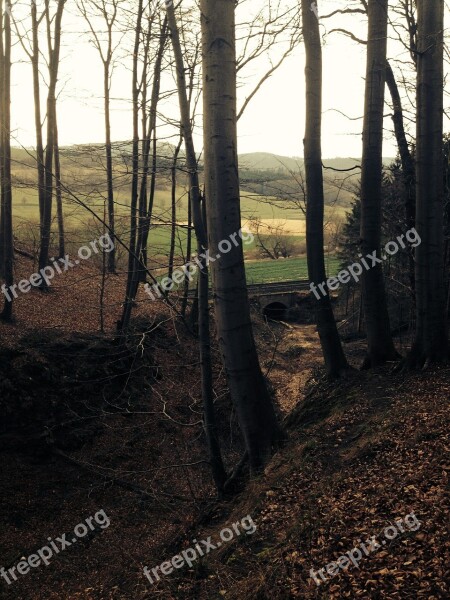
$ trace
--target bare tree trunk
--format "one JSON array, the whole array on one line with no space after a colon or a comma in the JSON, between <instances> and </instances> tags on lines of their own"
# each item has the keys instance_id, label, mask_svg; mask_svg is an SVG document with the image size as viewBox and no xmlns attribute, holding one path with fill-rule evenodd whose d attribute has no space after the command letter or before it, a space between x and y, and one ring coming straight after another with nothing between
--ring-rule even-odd
<instances>
[{"instance_id":1,"label":"bare tree trunk","mask_svg":"<svg viewBox=\"0 0 450 600\"><path fill-rule=\"evenodd\" d=\"M208 266L206 260L202 258L202 267L199 274L198 289L200 355L205 432L207 441L213 478L220 495L223 490L227 476L223 463L218 435L214 405L209 310L209 287ZM177 76L177 84L181 118L181 132L182 136L176 152L177 157L183 137L185 142L186 158L189 176L189 197L192 204L192 212L194 216L194 225L197 237L199 257L207 250L205 203L202 209L198 173L198 164L193 141L189 102L187 92L184 63L178 29L173 4L169 4L167 8L168 21L175 59ZM176 200L172 196L172 203Z\"/></svg>"},{"instance_id":2,"label":"bare tree trunk","mask_svg":"<svg viewBox=\"0 0 450 600\"><path fill-rule=\"evenodd\" d=\"M112 241L113 249L108 253L107 268L109 273L114 274L116 271L116 260L115 247L116 243L115 234L115 215L114 196L113 173L112 148L111 135L110 109L110 55L104 63L104 107L105 129L106 174L107 182L107 198L109 234Z\"/></svg>"},{"instance_id":3,"label":"bare tree trunk","mask_svg":"<svg viewBox=\"0 0 450 600\"><path fill-rule=\"evenodd\" d=\"M55 175L55 194L57 210L58 234L58 257L62 259L65 255L65 238L64 219L62 201L61 176L59 146L58 135L57 116L55 113L54 130L54 153Z\"/></svg>"},{"instance_id":4,"label":"bare tree trunk","mask_svg":"<svg viewBox=\"0 0 450 600\"><path fill-rule=\"evenodd\" d=\"M198 296L198 331L200 343L200 353L202 388L202 393L204 416L204 426L208 448L212 474L219 494L223 492L227 476L223 462L221 451L214 405L213 379L212 370L211 343L209 309L209 283L208 268L205 261L202 268L199 273ZM199 247L198 250L204 250Z\"/></svg>"},{"instance_id":5,"label":"bare tree trunk","mask_svg":"<svg viewBox=\"0 0 450 600\"><path fill-rule=\"evenodd\" d=\"M188 225L187 229L186 250L186 262L190 260L191 256L192 240L192 220L191 197L190 190L188 193ZM188 300L189 288L189 279L186 274L183 285L183 294L181 306L181 310L180 310L183 320L185 319Z\"/></svg>"},{"instance_id":6,"label":"bare tree trunk","mask_svg":"<svg viewBox=\"0 0 450 600\"><path fill-rule=\"evenodd\" d=\"M368 34L366 80L363 138L363 151L361 181L361 246L363 256L370 255L381 261L381 206L382 184L383 115L386 66L388 0L368 0ZM363 367L375 366L399 358L392 341L382 267L379 261L368 270L363 270L362 277L363 303L368 343L368 351Z\"/></svg>"},{"instance_id":7,"label":"bare tree trunk","mask_svg":"<svg viewBox=\"0 0 450 600\"><path fill-rule=\"evenodd\" d=\"M326 274L324 254L324 195L321 142L322 98L322 50L318 19L311 9L311 0L302 0L303 30L306 55L305 75L306 85L306 126L304 142L304 158L307 192L306 223L307 254L309 278L316 286L327 279ZM327 374L331 377L338 377L349 367L343 351L333 312L328 291L318 299L314 296L317 319L317 325Z\"/></svg>"},{"instance_id":8,"label":"bare tree trunk","mask_svg":"<svg viewBox=\"0 0 450 600\"><path fill-rule=\"evenodd\" d=\"M5 213L5 150L5 91L4 83L0 90L0 276L5 277L5 237L4 233ZM0 0L0 77L2 82L4 82L5 76L4 20L3 0Z\"/></svg>"},{"instance_id":9,"label":"bare tree trunk","mask_svg":"<svg viewBox=\"0 0 450 600\"><path fill-rule=\"evenodd\" d=\"M139 128L138 124L139 114L139 106L138 101L139 97L138 76L138 57L142 24L143 0L139 0L138 7L133 55L132 90L133 118L132 116L133 128L132 153L132 177L130 211L130 232L127 285L124 306L121 319L119 323L119 331L124 332L128 329L131 316L132 304L134 299L133 293L138 275L138 262L136 258L137 244L138 189L139 175Z\"/></svg>"},{"instance_id":10,"label":"bare tree trunk","mask_svg":"<svg viewBox=\"0 0 450 600\"><path fill-rule=\"evenodd\" d=\"M147 255L148 239L154 202L156 179L157 151L156 134L156 125L157 107L159 100L162 63L167 36L167 17L165 17L160 30L160 40L153 71L153 76L152 91L150 101L149 119L148 128L145 139L145 143L143 171L140 194L140 205L143 211L141 216L142 220L142 232L139 247L139 255L143 266L140 279L146 281ZM150 190L147 204L148 175L150 163L150 153L152 153L152 169L150 183Z\"/></svg>"},{"instance_id":11,"label":"bare tree trunk","mask_svg":"<svg viewBox=\"0 0 450 600\"><path fill-rule=\"evenodd\" d=\"M6 5L8 9L3 14L3 8L0 4L0 35L1 39L0 58L0 74L2 85L0 96L0 123L1 131L0 136L1 190L1 217L0 230L3 260L2 270L6 286L9 287L13 285L13 272L14 264L13 241L12 206L11 161L11 143L10 139L11 129L10 111L11 99L11 27L10 6ZM0 316L4 321L12 321L13 294L9 293L9 297L5 294L4 308Z\"/></svg>"},{"instance_id":12,"label":"bare tree trunk","mask_svg":"<svg viewBox=\"0 0 450 600\"><path fill-rule=\"evenodd\" d=\"M120 0L98 3L94 0L79 0L79 8L91 31L92 37L91 41L98 51L103 67L103 88L105 135L106 176L107 188L107 212L108 232L112 241L112 250L108 253L107 268L109 273L116 273L116 250L114 193L113 178L113 170L110 115L110 92L114 50L113 43L114 26L116 22ZM90 13L89 9L97 16L101 16L106 27L106 38L104 44Z\"/></svg>"},{"instance_id":13,"label":"bare tree trunk","mask_svg":"<svg viewBox=\"0 0 450 600\"><path fill-rule=\"evenodd\" d=\"M181 134L179 141L175 149L171 171L171 232L169 256L168 271L168 276L171 280L173 274L175 250L176 236L177 231L176 220L177 211L176 210L176 203L177 199L176 195L177 179L177 164L183 138Z\"/></svg>"},{"instance_id":14,"label":"bare tree trunk","mask_svg":"<svg viewBox=\"0 0 450 600\"><path fill-rule=\"evenodd\" d=\"M143 265L148 269L148 241L154 204L156 184L157 153L156 125L153 129L153 140L150 140L149 144L151 148L152 158L152 162L150 180L150 187L148 193L148 202L143 227L143 235L141 252ZM147 195L147 188L145 191ZM149 135L151 137L150 132Z\"/></svg>"},{"instance_id":15,"label":"bare tree trunk","mask_svg":"<svg viewBox=\"0 0 450 600\"><path fill-rule=\"evenodd\" d=\"M397 144L401 161L405 190L405 209L408 229L414 227L415 221L415 167L414 163L405 134L403 111L401 99L396 80L388 60L386 63L386 82L390 92L393 106L393 113L392 117Z\"/></svg>"},{"instance_id":16,"label":"bare tree trunk","mask_svg":"<svg viewBox=\"0 0 450 600\"><path fill-rule=\"evenodd\" d=\"M39 49L39 36L38 32L39 22L37 16L37 7L35 2L31 2L32 31L32 52L30 56L32 65L33 81L34 110L36 139L36 151L38 182L38 194L41 232L40 233L42 240L42 232L43 218L45 199L45 175L44 154L42 128L42 120L40 102L40 84L39 61L40 50Z\"/></svg>"},{"instance_id":17,"label":"bare tree trunk","mask_svg":"<svg viewBox=\"0 0 450 600\"><path fill-rule=\"evenodd\" d=\"M61 24L64 7L66 0L58 0L57 10L54 19L54 39L52 45L52 40L51 27L53 20L50 15L49 0L46 0L46 5L45 14L47 25L47 33L49 60L49 84L47 100L47 139L45 155L45 189L41 231L41 244L39 258L39 269L43 269L48 263L51 232L52 207L53 189L53 171L54 149L56 118L56 87L58 75L61 37ZM44 288L49 287L43 280L42 287Z\"/></svg>"},{"instance_id":18,"label":"bare tree trunk","mask_svg":"<svg viewBox=\"0 0 450 600\"><path fill-rule=\"evenodd\" d=\"M407 228L410 229L415 226L415 166L406 137L404 125L403 109L400 95L393 71L388 61L386 62L386 80L391 96L393 107L393 115L392 117L397 144L402 166L402 173L404 200ZM414 296L415 284L415 267L413 251L409 249L409 277L411 290Z\"/></svg>"},{"instance_id":19,"label":"bare tree trunk","mask_svg":"<svg viewBox=\"0 0 450 600\"><path fill-rule=\"evenodd\" d=\"M236 121L236 62L235 39L235 0L201 0L203 78L205 173L209 250L212 257L212 273L217 333L223 362L232 399L235 405L253 473L261 471L269 459L274 445L278 442L280 433L273 405L260 367L252 329L245 274L241 228Z\"/></svg>"},{"instance_id":20,"label":"bare tree trunk","mask_svg":"<svg viewBox=\"0 0 450 600\"><path fill-rule=\"evenodd\" d=\"M416 337L409 359L413 366L422 366L448 358L448 334L445 305L443 252L444 247L443 232L443 157L442 150L443 128L443 52L444 0L435 0L431 3L425 0L418 0L417 111L416 158L416 228L422 242L416 249Z\"/></svg>"}]
</instances>

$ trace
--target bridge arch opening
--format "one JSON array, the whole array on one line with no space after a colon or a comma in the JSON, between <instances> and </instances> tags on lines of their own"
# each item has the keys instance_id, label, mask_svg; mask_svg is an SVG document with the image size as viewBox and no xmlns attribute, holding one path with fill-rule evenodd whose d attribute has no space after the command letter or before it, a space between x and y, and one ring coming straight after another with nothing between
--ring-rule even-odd
<instances>
[{"instance_id":1,"label":"bridge arch opening","mask_svg":"<svg viewBox=\"0 0 450 600\"><path fill-rule=\"evenodd\" d=\"M286 319L287 312L288 308L287 306L280 302L272 302L265 307L263 311L263 315L268 319L275 320L282 320Z\"/></svg>"}]
</instances>

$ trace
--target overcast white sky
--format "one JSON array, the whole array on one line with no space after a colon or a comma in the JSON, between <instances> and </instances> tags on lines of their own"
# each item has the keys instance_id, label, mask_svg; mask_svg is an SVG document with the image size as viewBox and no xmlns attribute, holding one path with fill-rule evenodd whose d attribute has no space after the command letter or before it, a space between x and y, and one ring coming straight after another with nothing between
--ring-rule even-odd
<instances>
[{"instance_id":1,"label":"overcast white sky","mask_svg":"<svg viewBox=\"0 0 450 600\"><path fill-rule=\"evenodd\" d=\"M60 75L60 97L58 109L60 144L65 145L76 143L102 142L104 138L102 103L102 68L98 55L81 32L87 29L84 21L78 16L74 0L68 0L63 23L63 45ZM304 125L304 46L300 44L294 53L263 87L248 107L239 123L239 153L262 151L291 156L301 156ZM324 69L323 157L360 157L362 120L349 121L336 110L353 117L361 117L363 109L365 54L363 47L338 34L327 35L323 51ZM24 61L18 46L14 50L12 120L18 142L26 147L34 145L34 122L30 65ZM113 139L124 140L131 137L131 113L128 101L118 100L112 103ZM112 96L118 98L130 97L131 73L126 67L116 69L113 85ZM362 15L346 17L345 25L361 38L366 37L366 25ZM320 14L326 14L337 8L345 7L349 2L341 0L318 0ZM391 126L390 119L386 119L385 156L394 156L396 152L395 143L389 132ZM390 41L389 52L391 57L405 58L405 50ZM344 24L339 18L323 21L322 33ZM253 82L250 78L249 87L242 87L239 92L241 102ZM260 6L260 0L247 0L246 6ZM168 111L176 115L176 97ZM268 62L259 64L259 71L268 66Z\"/></svg>"}]
</instances>

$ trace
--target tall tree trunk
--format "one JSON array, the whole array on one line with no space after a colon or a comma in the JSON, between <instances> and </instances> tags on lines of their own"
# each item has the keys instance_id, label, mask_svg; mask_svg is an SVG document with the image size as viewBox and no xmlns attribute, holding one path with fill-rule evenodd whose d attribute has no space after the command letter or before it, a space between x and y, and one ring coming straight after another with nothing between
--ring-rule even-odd
<instances>
[{"instance_id":1,"label":"tall tree trunk","mask_svg":"<svg viewBox=\"0 0 450 600\"><path fill-rule=\"evenodd\" d=\"M306 125L304 143L304 157L307 193L306 214L306 235L309 278L316 286L327 279L326 274L324 254L324 195L321 142L322 98L322 52L318 18L311 9L311 0L302 0L303 33L306 55L305 75L306 85ZM331 377L338 377L349 367L342 348L327 288L326 296L314 297L318 330L327 374Z\"/></svg>"},{"instance_id":2,"label":"tall tree trunk","mask_svg":"<svg viewBox=\"0 0 450 600\"><path fill-rule=\"evenodd\" d=\"M138 63L139 46L142 26L143 0L139 0L138 7L133 55L132 86L132 124L133 129L132 152L132 177L130 211L130 233L127 282L124 306L121 319L119 323L119 331L124 332L128 329L131 316L132 304L134 299L133 294L138 276L138 261L136 256L137 246L138 191L139 175L139 110Z\"/></svg>"},{"instance_id":3,"label":"tall tree trunk","mask_svg":"<svg viewBox=\"0 0 450 600\"><path fill-rule=\"evenodd\" d=\"M115 214L114 197L113 174L112 148L111 135L110 106L110 67L111 59L109 53L108 58L103 62L104 70L104 108L105 130L106 173L107 183L107 206L109 233L112 243L113 249L108 253L107 266L108 273L114 274L116 271L116 260L115 247L116 243L115 234Z\"/></svg>"},{"instance_id":4,"label":"tall tree trunk","mask_svg":"<svg viewBox=\"0 0 450 600\"><path fill-rule=\"evenodd\" d=\"M219 494L223 492L227 476L223 462L221 451L214 405L213 377L212 368L210 323L209 308L209 275L206 261L203 261L203 268L199 271L198 292L198 331L200 343L200 353L202 393L204 416L204 426L208 449L212 475ZM205 250L199 244L198 248L199 254Z\"/></svg>"},{"instance_id":5,"label":"tall tree trunk","mask_svg":"<svg viewBox=\"0 0 450 600\"><path fill-rule=\"evenodd\" d=\"M386 67L388 0L368 0L368 32L363 139L363 149L361 183L361 246L363 255L372 255L381 260L381 207L382 185L383 116ZM389 316L381 263L377 263L368 270L364 269L362 275L363 302L368 344L367 354L363 367L377 366L398 358L391 336Z\"/></svg>"},{"instance_id":6,"label":"tall tree trunk","mask_svg":"<svg viewBox=\"0 0 450 600\"><path fill-rule=\"evenodd\" d=\"M114 29L117 19L120 0L113 0L98 3L94 0L79 0L77 4L80 11L89 26L92 36L90 41L99 53L103 68L103 93L105 141L106 175L107 196L106 205L107 209L106 218L108 225L108 233L112 241L112 250L107 253L107 273L116 273L116 248L113 170L110 110L110 93L114 51L118 46L114 47ZM98 31L98 17L102 18L106 29L104 42Z\"/></svg>"},{"instance_id":7,"label":"tall tree trunk","mask_svg":"<svg viewBox=\"0 0 450 600\"><path fill-rule=\"evenodd\" d=\"M200 269L198 285L200 357L205 431L207 442L213 479L220 494L223 490L226 479L226 472L224 467L221 453L215 414L214 403L210 332L209 311L209 287L208 266L205 259L202 259L202 268ZM206 218L204 201L202 207L198 174L198 164L193 139L183 57L173 4L169 4L167 8L168 21L176 65L177 83L181 120L181 132L182 136L176 154L178 154L182 139L184 139L189 177L189 196L194 216L194 225L197 237L199 257L207 250Z\"/></svg>"},{"instance_id":8,"label":"tall tree trunk","mask_svg":"<svg viewBox=\"0 0 450 600\"><path fill-rule=\"evenodd\" d=\"M394 130L402 167L402 176L405 211L407 227L409 230L415 226L415 166L413 158L410 151L406 136L404 124L403 109L400 95L393 71L388 61L386 62L386 82L389 89L393 106L393 113L392 118L394 126ZM409 248L409 277L411 290L414 296L415 284L415 264L413 251Z\"/></svg>"},{"instance_id":9,"label":"tall tree trunk","mask_svg":"<svg viewBox=\"0 0 450 600\"><path fill-rule=\"evenodd\" d=\"M40 234L42 239L43 216L45 201L45 174L44 153L42 129L42 121L40 101L40 83L39 60L40 53L39 46L39 35L38 30L39 24L37 16L37 6L35 2L31 2L32 31L32 48L31 59L33 79L34 112L36 139L36 152L38 183L38 194L40 221L41 230Z\"/></svg>"},{"instance_id":10,"label":"tall tree trunk","mask_svg":"<svg viewBox=\"0 0 450 600\"><path fill-rule=\"evenodd\" d=\"M139 204L141 208L141 234L139 242L139 255L142 265L140 272L140 281L146 280L148 238L149 234L154 202L156 179L157 151L156 136L156 127L157 107L159 100L162 62L167 36L167 15L161 25L160 36L160 40L153 71L153 79L148 122L148 129L145 136L143 165ZM147 204L148 175L150 166L150 155L152 152L152 168L150 186L150 191Z\"/></svg>"},{"instance_id":11,"label":"tall tree trunk","mask_svg":"<svg viewBox=\"0 0 450 600\"><path fill-rule=\"evenodd\" d=\"M186 262L190 260L191 256L192 240L192 217L191 198L191 194L189 190L188 195L188 219L187 226L186 249ZM183 294L180 313L184 321L186 314L186 310L188 301L189 287L189 278L186 274L183 284Z\"/></svg>"},{"instance_id":12,"label":"tall tree trunk","mask_svg":"<svg viewBox=\"0 0 450 600\"><path fill-rule=\"evenodd\" d=\"M61 173L59 145L58 135L57 116L55 113L54 128L54 154L55 176L55 195L57 211L58 233L58 257L62 259L65 255L65 239L64 218L62 200ZM56 112L56 105L55 110Z\"/></svg>"},{"instance_id":13,"label":"tall tree trunk","mask_svg":"<svg viewBox=\"0 0 450 600\"><path fill-rule=\"evenodd\" d=\"M58 0L57 10L54 19L54 39L52 48L51 29L51 25L53 20L50 15L49 1L46 0L46 13L49 62L49 84L47 100L47 138L45 154L45 182L44 186L45 190L42 216L41 235L41 243L39 257L39 269L43 269L48 263L51 232L52 207L53 191L53 171L54 149L56 118L56 87L58 75L60 51L61 33L61 25L64 6L66 0ZM43 282L41 287L46 288L47 284Z\"/></svg>"},{"instance_id":14,"label":"tall tree trunk","mask_svg":"<svg viewBox=\"0 0 450 600\"><path fill-rule=\"evenodd\" d=\"M416 335L410 359L414 365L421 366L448 358L448 335L445 306L443 251L443 217L444 213L443 198L443 155L442 151L443 129L443 52L444 0L418 0L417 110L416 159L416 228L422 242L416 249Z\"/></svg>"},{"instance_id":15,"label":"tall tree trunk","mask_svg":"<svg viewBox=\"0 0 450 600\"><path fill-rule=\"evenodd\" d=\"M235 405L253 473L261 471L269 458L273 447L279 439L279 429L273 405L260 367L252 329L245 274L242 239L239 234L241 225L236 122L236 62L235 39L235 0L201 0L203 79L205 173L209 250L213 258L212 273L217 333L223 362L232 399Z\"/></svg>"},{"instance_id":16,"label":"tall tree trunk","mask_svg":"<svg viewBox=\"0 0 450 600\"><path fill-rule=\"evenodd\" d=\"M171 280L173 272L175 254L176 236L177 230L176 217L177 213L176 206L177 199L176 195L177 181L177 168L178 158L183 138L181 134L179 141L175 149L171 170L171 231L169 255L168 268L168 276Z\"/></svg>"},{"instance_id":17,"label":"tall tree trunk","mask_svg":"<svg viewBox=\"0 0 450 600\"><path fill-rule=\"evenodd\" d=\"M402 102L395 77L388 60L386 63L386 81L390 94L393 106L393 113L392 118L394 126L394 130L402 167L402 172L405 189L405 210L408 228L414 227L415 223L415 167L413 158L410 151L405 132Z\"/></svg>"},{"instance_id":18,"label":"tall tree trunk","mask_svg":"<svg viewBox=\"0 0 450 600\"><path fill-rule=\"evenodd\" d=\"M10 6L6 5L10 10L0 11L0 34L2 38L2 43L0 51L1 67L0 75L2 83L0 103L1 103L0 120L1 131L0 138L1 184L1 203L2 207L0 228L1 242L3 249L3 262L2 269L6 287L13 286L13 270L14 264L13 241L12 206L11 163L11 143L10 139L11 129L10 111L11 99L11 27ZM5 293L5 300L1 318L6 321L12 321L13 296L11 292L8 297Z\"/></svg>"},{"instance_id":19,"label":"tall tree trunk","mask_svg":"<svg viewBox=\"0 0 450 600\"><path fill-rule=\"evenodd\" d=\"M4 145L5 141L4 136L5 129L4 120L5 88L3 83L5 76L5 72L4 23L3 0L0 0L0 78L2 82L2 86L0 89L0 276L4 278L5 256L5 238L4 234L5 212L5 180L4 169L5 165L4 152Z\"/></svg>"}]
</instances>

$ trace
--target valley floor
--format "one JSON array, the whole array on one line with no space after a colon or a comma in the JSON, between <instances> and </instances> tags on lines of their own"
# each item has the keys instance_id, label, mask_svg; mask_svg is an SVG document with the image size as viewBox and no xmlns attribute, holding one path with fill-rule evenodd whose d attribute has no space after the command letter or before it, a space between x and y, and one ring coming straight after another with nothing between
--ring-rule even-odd
<instances>
[{"instance_id":1,"label":"valley floor","mask_svg":"<svg viewBox=\"0 0 450 600\"><path fill-rule=\"evenodd\" d=\"M325 383L319 376L321 356L314 325L266 324L255 314L255 329L262 365L273 389L279 412L290 434L286 446L275 455L264 476L250 483L240 495L224 503L216 501L205 459L196 342L162 305L137 299L134 351L123 356L111 342L123 292L123 277L111 277L107 283L104 318L105 335L99 331L99 276L83 266L59 279L48 295L37 292L22 296L16 304L17 325L0 324L0 407L10 425L0 430L1 471L0 478L0 565L8 569L65 533L69 537L77 525L103 510L111 523L106 527L97 526L75 544L10 583L0 577L0 598L25 600L82 599L239 599L340 598L437 599L449 597L449 430L450 369L444 368L422 373L391 373L388 368L356 373L338 384ZM237 537L187 568L173 572L152 585L143 573L194 545L193 540L217 539L219 531L249 515L257 527L254 533ZM214 376L222 443L229 470L238 462L242 447L234 412L230 406L219 358L215 351ZM341 569L328 573L326 567L374 535L383 546ZM387 528L413 511L420 525L413 530L405 527L392 540L383 535ZM353 365L359 365L364 351L362 340L344 346ZM11 412L17 409L21 419L14 421ZM310 569L322 583L316 585Z\"/></svg>"}]
</instances>

